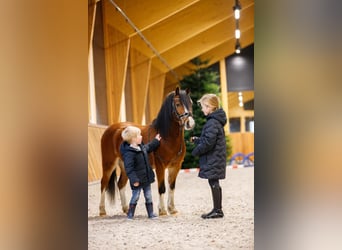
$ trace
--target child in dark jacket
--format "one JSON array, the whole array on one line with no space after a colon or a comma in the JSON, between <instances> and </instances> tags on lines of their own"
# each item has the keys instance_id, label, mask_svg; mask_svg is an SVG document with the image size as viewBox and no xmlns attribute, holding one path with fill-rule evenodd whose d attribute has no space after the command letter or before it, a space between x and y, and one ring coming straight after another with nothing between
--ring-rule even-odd
<instances>
[{"instance_id":1,"label":"child in dark jacket","mask_svg":"<svg viewBox=\"0 0 342 250\"><path fill-rule=\"evenodd\" d=\"M199 101L198 101L207 120L202 129L201 136L199 137L192 137L191 141L195 143L196 147L192 151L192 156L199 156L199 163L200 167L199 176L201 178L207 179L212 192L213 208L210 212L202 215L201 217L205 219L217 218L221 218L225 215L222 210L222 190L218 180L225 179L226 171L226 143L224 127L227 122L226 114L219 104L219 98L214 94L204 94Z\"/></svg>"},{"instance_id":2,"label":"child in dark jacket","mask_svg":"<svg viewBox=\"0 0 342 250\"><path fill-rule=\"evenodd\" d=\"M148 214L148 218L152 219L157 217L153 212L153 203L152 198L151 185L155 180L155 175L150 165L148 158L148 153L155 151L159 147L161 138L158 133L153 140L149 143L145 145L142 142L141 130L137 127L132 126L128 126L122 131L121 135L124 141L120 146L120 151L123 157L125 169L130 182L130 186L132 190L132 196L129 204L129 208L127 216L128 219L133 219L138 200L139 200L141 189L144 193L146 209Z\"/></svg>"}]
</instances>

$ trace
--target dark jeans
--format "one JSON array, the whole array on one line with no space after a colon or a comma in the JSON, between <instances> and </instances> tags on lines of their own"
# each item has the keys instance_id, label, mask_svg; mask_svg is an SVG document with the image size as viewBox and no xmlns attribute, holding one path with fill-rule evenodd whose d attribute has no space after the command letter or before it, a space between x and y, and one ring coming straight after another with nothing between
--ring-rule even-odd
<instances>
[{"instance_id":1,"label":"dark jeans","mask_svg":"<svg viewBox=\"0 0 342 250\"><path fill-rule=\"evenodd\" d=\"M143 190L145 199L146 204L147 203L152 203L153 201L152 199L151 184L146 184L145 186L134 189L132 189L132 197L130 201L130 204L137 204L138 201L140 196L141 190Z\"/></svg>"}]
</instances>

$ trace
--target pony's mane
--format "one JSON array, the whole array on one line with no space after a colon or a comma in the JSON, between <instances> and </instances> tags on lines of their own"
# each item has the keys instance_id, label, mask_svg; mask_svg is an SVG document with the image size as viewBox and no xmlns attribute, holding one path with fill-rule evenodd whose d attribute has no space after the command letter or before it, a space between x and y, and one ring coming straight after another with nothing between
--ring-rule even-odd
<instances>
[{"instance_id":1,"label":"pony's mane","mask_svg":"<svg viewBox=\"0 0 342 250\"><path fill-rule=\"evenodd\" d=\"M152 127L158 131L162 137L166 138L169 134L169 130L171 129L171 125L173 121L173 105L172 107L173 98L175 95L175 91L169 93L164 101L158 114L156 119L152 121ZM179 93L182 104L186 106L189 110L190 103L189 102L189 98L185 90L180 90Z\"/></svg>"},{"instance_id":2,"label":"pony's mane","mask_svg":"<svg viewBox=\"0 0 342 250\"><path fill-rule=\"evenodd\" d=\"M152 121L152 127L157 130L160 135L165 138L169 133L170 128L172 119L172 106L173 98L175 94L176 93L172 92L167 95L167 96L163 103L159 112L156 119Z\"/></svg>"}]
</instances>

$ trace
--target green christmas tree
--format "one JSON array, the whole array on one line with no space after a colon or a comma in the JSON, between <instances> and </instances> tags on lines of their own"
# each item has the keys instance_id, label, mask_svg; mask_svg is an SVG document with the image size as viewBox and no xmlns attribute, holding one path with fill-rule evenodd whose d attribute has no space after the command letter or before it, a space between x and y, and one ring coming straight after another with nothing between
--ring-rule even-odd
<instances>
[{"instance_id":1,"label":"green christmas tree","mask_svg":"<svg viewBox=\"0 0 342 250\"><path fill-rule=\"evenodd\" d=\"M196 58L190 61L195 66L192 74L185 76L180 82L181 88L184 89L189 88L191 91L191 97L194 103L193 108L193 116L195 120L196 124L194 129L190 131L185 131L186 155L182 167L184 169L193 168L197 168L199 160L198 157L191 156L191 153L195 145L189 141L191 136L200 136L202 128L206 121L206 119L202 112L200 107L197 102L204 94L208 93L212 93L220 96L220 87L218 83L219 73L211 68L207 67L208 61L202 61L198 58ZM226 135L227 149L227 157L231 156L232 150L231 141L230 137Z\"/></svg>"}]
</instances>

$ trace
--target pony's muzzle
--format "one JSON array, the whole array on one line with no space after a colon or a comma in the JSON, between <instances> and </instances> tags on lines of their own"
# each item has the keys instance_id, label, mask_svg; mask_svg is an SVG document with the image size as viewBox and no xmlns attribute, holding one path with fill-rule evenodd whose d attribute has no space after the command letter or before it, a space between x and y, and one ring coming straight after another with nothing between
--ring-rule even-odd
<instances>
[{"instance_id":1,"label":"pony's muzzle","mask_svg":"<svg viewBox=\"0 0 342 250\"><path fill-rule=\"evenodd\" d=\"M189 130L193 129L195 125L195 121L192 116L189 116L185 124L185 130Z\"/></svg>"}]
</instances>

